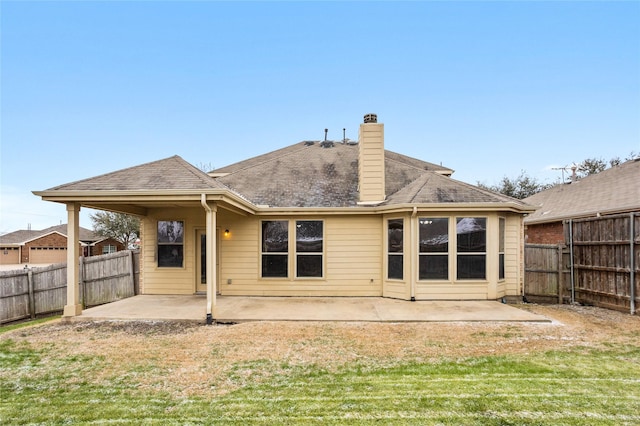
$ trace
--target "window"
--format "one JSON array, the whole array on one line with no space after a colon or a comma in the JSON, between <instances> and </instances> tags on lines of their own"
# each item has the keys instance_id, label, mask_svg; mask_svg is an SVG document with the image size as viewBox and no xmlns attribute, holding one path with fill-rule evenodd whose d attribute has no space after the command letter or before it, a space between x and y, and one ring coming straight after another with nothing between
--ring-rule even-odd
<instances>
[{"instance_id":1,"label":"window","mask_svg":"<svg viewBox=\"0 0 640 426\"><path fill-rule=\"evenodd\" d=\"M388 221L388 279L403 279L403 219L394 219Z\"/></svg>"},{"instance_id":2,"label":"window","mask_svg":"<svg viewBox=\"0 0 640 426\"><path fill-rule=\"evenodd\" d=\"M448 253L449 249L449 238L448 234L449 218L419 218L419 280L425 280L448 279L449 275L448 266L449 257Z\"/></svg>"},{"instance_id":3,"label":"window","mask_svg":"<svg viewBox=\"0 0 640 426\"><path fill-rule=\"evenodd\" d=\"M158 228L157 236L158 244L158 267L182 267L184 255L184 221L158 221Z\"/></svg>"},{"instance_id":4,"label":"window","mask_svg":"<svg viewBox=\"0 0 640 426\"><path fill-rule=\"evenodd\" d=\"M505 230L506 222L505 218L499 218L499 279L505 279Z\"/></svg>"},{"instance_id":5,"label":"window","mask_svg":"<svg viewBox=\"0 0 640 426\"><path fill-rule=\"evenodd\" d=\"M262 255L262 277L288 277L288 252L289 248L288 229L288 221L262 221L262 243L261 247Z\"/></svg>"},{"instance_id":6,"label":"window","mask_svg":"<svg viewBox=\"0 0 640 426\"><path fill-rule=\"evenodd\" d=\"M486 279L486 218L465 218L456 218L457 256L457 279Z\"/></svg>"},{"instance_id":7,"label":"window","mask_svg":"<svg viewBox=\"0 0 640 426\"><path fill-rule=\"evenodd\" d=\"M323 277L323 221L306 221L296 221L296 277Z\"/></svg>"},{"instance_id":8,"label":"window","mask_svg":"<svg viewBox=\"0 0 640 426\"><path fill-rule=\"evenodd\" d=\"M111 244L107 244L109 245L104 245L102 248L102 254L106 254L115 253L117 250L116 246Z\"/></svg>"}]
</instances>

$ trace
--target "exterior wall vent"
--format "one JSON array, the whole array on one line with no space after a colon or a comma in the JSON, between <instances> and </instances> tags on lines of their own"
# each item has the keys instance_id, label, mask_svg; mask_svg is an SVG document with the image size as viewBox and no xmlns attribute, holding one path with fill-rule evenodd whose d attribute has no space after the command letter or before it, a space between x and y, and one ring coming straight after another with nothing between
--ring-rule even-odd
<instances>
[{"instance_id":1,"label":"exterior wall vent","mask_svg":"<svg viewBox=\"0 0 640 426\"><path fill-rule=\"evenodd\" d=\"M377 114L370 113L365 115L364 116L364 123L377 123Z\"/></svg>"}]
</instances>

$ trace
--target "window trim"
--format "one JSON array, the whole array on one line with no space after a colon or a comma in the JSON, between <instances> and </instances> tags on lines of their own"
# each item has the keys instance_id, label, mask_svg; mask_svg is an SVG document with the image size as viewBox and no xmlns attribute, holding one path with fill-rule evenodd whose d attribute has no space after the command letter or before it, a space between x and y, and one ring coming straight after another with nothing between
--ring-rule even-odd
<instances>
[{"instance_id":1,"label":"window trim","mask_svg":"<svg viewBox=\"0 0 640 426\"><path fill-rule=\"evenodd\" d=\"M297 219L293 220L293 223L295 235L295 239L293 247L294 277L295 280L316 280L325 279L326 266L325 261L326 257L325 252L326 245L325 240L326 233L325 220L321 219L306 219ZM322 225L322 252L298 252L297 246L298 238L298 222L320 222ZM321 257L321 272L320 276L298 276L298 256L306 256Z\"/></svg>"},{"instance_id":2,"label":"window trim","mask_svg":"<svg viewBox=\"0 0 640 426\"><path fill-rule=\"evenodd\" d=\"M290 236L291 232L289 219L264 219L260 221L259 233L260 232L259 244L260 258L259 266L260 270L259 273L260 279L269 280L289 280L291 275L290 264L291 239ZM287 251L283 252L272 252L264 251L264 244L263 237L264 239L263 227L266 222L286 222L287 238ZM286 276L263 276L264 266L264 256L268 255L286 256Z\"/></svg>"},{"instance_id":3,"label":"window trim","mask_svg":"<svg viewBox=\"0 0 640 426\"><path fill-rule=\"evenodd\" d=\"M386 258L386 280L391 281L405 281L404 274L404 258L405 250L404 250L406 241L405 240L405 217L391 217L386 219L385 236L386 244L385 249L387 257ZM401 229L402 233L402 238L401 251L395 252L390 251L390 243L389 239L390 223L394 221L401 221L402 227ZM401 277L391 277L390 274L391 271L390 266L390 260L391 256L398 257L401 259L401 263L402 267L401 270Z\"/></svg>"},{"instance_id":4,"label":"window trim","mask_svg":"<svg viewBox=\"0 0 640 426\"><path fill-rule=\"evenodd\" d=\"M452 257L452 252L453 248L451 242L451 220L452 216L420 216L417 218L418 222L417 231L418 235L417 242L417 252L418 256L417 275L418 273L417 280L420 282L427 282L431 283L438 282L452 282L451 278L452 270L450 260ZM420 223L423 219L427 220L436 219L443 219L447 221L447 250L442 252L421 252L420 245ZM447 278L420 278L420 261L422 256L428 257L429 256L439 256L446 257L447 271Z\"/></svg>"},{"instance_id":5,"label":"window trim","mask_svg":"<svg viewBox=\"0 0 640 426\"><path fill-rule=\"evenodd\" d=\"M158 219L156 222L156 267L164 269L185 269L185 257L186 221L182 219ZM178 241L160 241L160 222L174 222L182 224L182 234ZM160 247L168 247L171 246L181 246L181 265L160 265Z\"/></svg>"},{"instance_id":6,"label":"window trim","mask_svg":"<svg viewBox=\"0 0 640 426\"><path fill-rule=\"evenodd\" d=\"M117 251L117 246L114 244L106 244L102 246L101 254L109 254L116 253Z\"/></svg>"},{"instance_id":7,"label":"window trim","mask_svg":"<svg viewBox=\"0 0 640 426\"><path fill-rule=\"evenodd\" d=\"M487 261L489 257L488 252L489 236L488 232L489 228L489 218L486 216L457 216L456 214L454 223L455 225L455 259L454 263L455 267L455 281L458 282L488 282L488 266ZM484 251L480 252L480 251L469 252L459 251L458 246L458 236L457 227L459 219L466 219L464 218L480 219L484 219L485 228L484 229L485 236L484 247ZM461 278L459 275L459 270L458 265L460 256L475 256L484 258L484 274L482 278L475 277L473 278Z\"/></svg>"}]
</instances>

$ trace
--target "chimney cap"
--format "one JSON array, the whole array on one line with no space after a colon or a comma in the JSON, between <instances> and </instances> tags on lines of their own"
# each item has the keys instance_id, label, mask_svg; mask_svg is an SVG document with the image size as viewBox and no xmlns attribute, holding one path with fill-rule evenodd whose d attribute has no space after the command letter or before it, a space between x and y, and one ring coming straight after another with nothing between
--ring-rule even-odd
<instances>
[{"instance_id":1,"label":"chimney cap","mask_svg":"<svg viewBox=\"0 0 640 426\"><path fill-rule=\"evenodd\" d=\"M377 114L371 113L364 115L364 123L377 123Z\"/></svg>"}]
</instances>

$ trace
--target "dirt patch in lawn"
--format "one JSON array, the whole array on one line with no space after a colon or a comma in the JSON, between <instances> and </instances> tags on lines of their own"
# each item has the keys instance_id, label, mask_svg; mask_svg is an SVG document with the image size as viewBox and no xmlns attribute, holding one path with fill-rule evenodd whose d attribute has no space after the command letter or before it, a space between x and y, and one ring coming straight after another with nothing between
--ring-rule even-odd
<instances>
[{"instance_id":1,"label":"dirt patch in lawn","mask_svg":"<svg viewBox=\"0 0 640 426\"><path fill-rule=\"evenodd\" d=\"M604 347L611 343L637 345L640 340L640 317L594 307L523 305L519 307L552 319L550 323L388 323L282 322L256 322L233 325L207 326L176 322L112 321L68 323L56 322L0 334L0 338L23 342L35 349L43 349L46 359L62 360L72 358L93 360L90 377L84 378L100 384L123 380L136 387L164 391L179 397L220 395L248 384L300 372L311 367L333 372L354 365L367 370L409 362L420 362L482 355L523 354L574 347Z\"/></svg>"}]
</instances>

